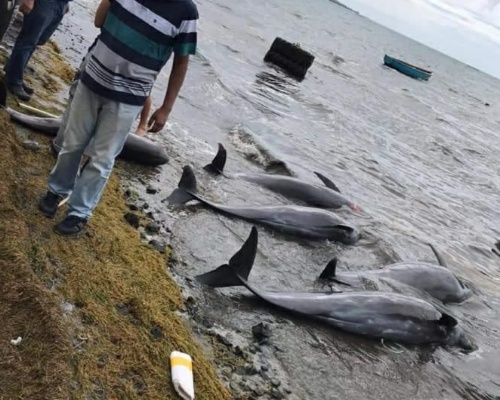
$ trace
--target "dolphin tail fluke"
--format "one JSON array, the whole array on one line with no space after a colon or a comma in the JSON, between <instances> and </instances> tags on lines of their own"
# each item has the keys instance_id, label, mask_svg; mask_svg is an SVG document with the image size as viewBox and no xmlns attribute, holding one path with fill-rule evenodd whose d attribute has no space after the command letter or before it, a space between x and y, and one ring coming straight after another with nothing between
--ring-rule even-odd
<instances>
[{"instance_id":1,"label":"dolphin tail fluke","mask_svg":"<svg viewBox=\"0 0 500 400\"><path fill-rule=\"evenodd\" d=\"M183 173L179 182L178 188L173 191L166 199L169 204L184 204L196 198L193 194L197 193L197 187L196 178L194 172L190 166L185 166L183 169Z\"/></svg>"},{"instance_id":2,"label":"dolphin tail fluke","mask_svg":"<svg viewBox=\"0 0 500 400\"><path fill-rule=\"evenodd\" d=\"M315 171L316 176L323 182L325 186L338 192L339 193L341 193L340 189L334 184L331 180L320 173Z\"/></svg>"},{"instance_id":3,"label":"dolphin tail fluke","mask_svg":"<svg viewBox=\"0 0 500 400\"><path fill-rule=\"evenodd\" d=\"M437 259L438 263L443 267L448 268L448 267L442 256L434 246L430 243L428 243L428 244L432 250Z\"/></svg>"},{"instance_id":4,"label":"dolphin tail fluke","mask_svg":"<svg viewBox=\"0 0 500 400\"><path fill-rule=\"evenodd\" d=\"M251 233L239 251L230 259L229 264L224 264L216 269L204 274L198 275L195 278L197 281L211 287L216 287L245 286L244 282L247 280L253 266L257 250L258 240L258 233L256 228L252 227Z\"/></svg>"},{"instance_id":5,"label":"dolphin tail fluke","mask_svg":"<svg viewBox=\"0 0 500 400\"><path fill-rule=\"evenodd\" d=\"M220 142L219 144L218 151L216 155L210 164L207 164L203 169L213 175L221 175L224 169L227 157L227 153L224 147Z\"/></svg>"},{"instance_id":6,"label":"dolphin tail fluke","mask_svg":"<svg viewBox=\"0 0 500 400\"><path fill-rule=\"evenodd\" d=\"M0 81L0 109L6 108L7 104L7 91L6 86L4 81Z\"/></svg>"}]
</instances>

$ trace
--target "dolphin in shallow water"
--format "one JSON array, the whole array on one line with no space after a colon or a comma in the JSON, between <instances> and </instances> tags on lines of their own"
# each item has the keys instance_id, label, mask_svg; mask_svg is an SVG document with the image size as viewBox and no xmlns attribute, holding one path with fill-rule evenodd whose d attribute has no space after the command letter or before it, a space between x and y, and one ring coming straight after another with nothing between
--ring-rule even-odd
<instances>
[{"instance_id":1,"label":"dolphin in shallow water","mask_svg":"<svg viewBox=\"0 0 500 400\"><path fill-rule=\"evenodd\" d=\"M260 206L234 207L217 204L204 199L197 195L197 186L195 174L190 166L185 166L178 187L165 199L170 204L184 204L192 200L196 200L209 207L224 214L263 225L281 233L314 240L322 240L326 239L350 245L358 241L359 233L356 229L350 226L333 212L315 208L285 205L281 206Z\"/></svg>"},{"instance_id":2,"label":"dolphin in shallow water","mask_svg":"<svg viewBox=\"0 0 500 400\"><path fill-rule=\"evenodd\" d=\"M118 157L124 160L131 161L150 166L162 165L168 163L169 159L163 148L146 137L142 137L130 132L127 137L126 142L121 152ZM7 97L7 91L4 83L0 81L0 109L4 109L10 116L11 120L36 131L45 133L51 136L56 136L62 121L61 117L52 118L32 116L20 112L8 107L6 103ZM53 150L57 152L54 147Z\"/></svg>"},{"instance_id":3,"label":"dolphin in shallow water","mask_svg":"<svg viewBox=\"0 0 500 400\"><path fill-rule=\"evenodd\" d=\"M346 206L355 211L359 211L360 207L341 194L339 189L331 180L316 171L315 173L325 186L306 182L296 178L287 176L261 173L234 173L230 174L223 171L226 163L227 153L223 145L219 143L218 152L212 162L204 167L205 170L213 175L222 175L228 178L235 179L239 179L257 184L291 199L298 200L304 203L315 207L337 209Z\"/></svg>"},{"instance_id":4,"label":"dolphin in shallow water","mask_svg":"<svg viewBox=\"0 0 500 400\"><path fill-rule=\"evenodd\" d=\"M401 262L388 265L381 269L352 272L336 272L337 258L331 260L321 274L319 278L323 280L327 280L357 288L365 287L366 282L381 281L396 281L415 288L445 303L461 303L467 299L472 295L472 291L450 271L435 248L431 245L432 249L437 256L440 265L422 262Z\"/></svg>"},{"instance_id":5,"label":"dolphin in shallow water","mask_svg":"<svg viewBox=\"0 0 500 400\"><path fill-rule=\"evenodd\" d=\"M445 346L461 347L465 350L473 350L474 346L454 317L426 301L416 298L394 293L374 291L329 293L315 292L287 292L263 291L252 286L247 281L255 259L258 241L258 232L253 226L250 235L240 250L231 258L229 262L207 273L198 275L194 278L202 284L216 288L235 286L244 286L255 295L266 302L282 309L323 322L337 329L370 338L417 345L435 344Z\"/></svg>"}]
</instances>

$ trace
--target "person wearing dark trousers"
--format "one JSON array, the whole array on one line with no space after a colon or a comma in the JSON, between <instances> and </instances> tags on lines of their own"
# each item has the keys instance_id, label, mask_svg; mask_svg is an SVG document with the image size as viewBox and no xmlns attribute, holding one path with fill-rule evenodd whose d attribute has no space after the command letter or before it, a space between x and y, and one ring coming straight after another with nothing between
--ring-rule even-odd
<instances>
[{"instance_id":1,"label":"person wearing dark trousers","mask_svg":"<svg viewBox=\"0 0 500 400\"><path fill-rule=\"evenodd\" d=\"M64 15L69 9L69 0L21 0L20 4L19 11L24 14L23 25L14 45L12 52L5 66L5 82L8 90L15 96L21 100L25 101L29 100L34 91L24 83L24 71L29 61L37 46L45 44L56 30L61 22Z\"/></svg>"},{"instance_id":2,"label":"person wearing dark trousers","mask_svg":"<svg viewBox=\"0 0 500 400\"><path fill-rule=\"evenodd\" d=\"M15 0L0 0L0 43L2 40L4 35L8 28L10 24L15 7L16 3Z\"/></svg>"}]
</instances>

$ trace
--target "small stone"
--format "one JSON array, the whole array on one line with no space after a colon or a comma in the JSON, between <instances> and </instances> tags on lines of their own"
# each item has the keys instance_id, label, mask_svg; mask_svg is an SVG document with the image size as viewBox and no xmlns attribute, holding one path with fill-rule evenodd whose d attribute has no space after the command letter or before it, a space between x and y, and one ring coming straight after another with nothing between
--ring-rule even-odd
<instances>
[{"instance_id":1,"label":"small stone","mask_svg":"<svg viewBox=\"0 0 500 400\"><path fill-rule=\"evenodd\" d=\"M252 333L254 338L260 343L264 343L268 341L271 335L271 329L269 324L262 322L252 327Z\"/></svg>"},{"instance_id":2,"label":"small stone","mask_svg":"<svg viewBox=\"0 0 500 400\"><path fill-rule=\"evenodd\" d=\"M257 368L254 365L250 364L245 366L244 370L247 375L256 375L258 372Z\"/></svg>"},{"instance_id":3,"label":"small stone","mask_svg":"<svg viewBox=\"0 0 500 400\"><path fill-rule=\"evenodd\" d=\"M249 350L252 354L256 354L259 350L260 349L256 346L252 344L252 345L249 346Z\"/></svg>"},{"instance_id":4,"label":"small stone","mask_svg":"<svg viewBox=\"0 0 500 400\"><path fill-rule=\"evenodd\" d=\"M143 210L145 210L149 208L149 204L148 203L144 203L142 207Z\"/></svg>"},{"instance_id":5,"label":"small stone","mask_svg":"<svg viewBox=\"0 0 500 400\"><path fill-rule=\"evenodd\" d=\"M284 390L287 394L291 394L292 392L293 391L289 388L285 388Z\"/></svg>"},{"instance_id":6,"label":"small stone","mask_svg":"<svg viewBox=\"0 0 500 400\"><path fill-rule=\"evenodd\" d=\"M262 397L265 393L265 389L263 387L259 386L257 386L253 391L253 393L259 397Z\"/></svg>"},{"instance_id":7,"label":"small stone","mask_svg":"<svg viewBox=\"0 0 500 400\"><path fill-rule=\"evenodd\" d=\"M234 353L237 355L242 355L243 353L243 351L240 346L236 346L234 349Z\"/></svg>"},{"instance_id":8,"label":"small stone","mask_svg":"<svg viewBox=\"0 0 500 400\"><path fill-rule=\"evenodd\" d=\"M151 329L151 335L156 339L161 339L163 336L163 331L161 327L157 325L154 325Z\"/></svg>"},{"instance_id":9,"label":"small stone","mask_svg":"<svg viewBox=\"0 0 500 400\"><path fill-rule=\"evenodd\" d=\"M285 397L282 392L275 388L274 387L271 391L271 394L272 398L277 399L283 399Z\"/></svg>"},{"instance_id":10,"label":"small stone","mask_svg":"<svg viewBox=\"0 0 500 400\"><path fill-rule=\"evenodd\" d=\"M129 313L129 309L127 305L123 303L117 303L115 306L115 307L120 314L125 315Z\"/></svg>"},{"instance_id":11,"label":"small stone","mask_svg":"<svg viewBox=\"0 0 500 400\"><path fill-rule=\"evenodd\" d=\"M269 370L269 366L265 364L261 365L261 370L265 372L267 372Z\"/></svg>"},{"instance_id":12,"label":"small stone","mask_svg":"<svg viewBox=\"0 0 500 400\"><path fill-rule=\"evenodd\" d=\"M40 150L40 146L38 142L26 140L26 141L23 142L23 147L27 149L32 151L37 152Z\"/></svg>"},{"instance_id":13,"label":"small stone","mask_svg":"<svg viewBox=\"0 0 500 400\"><path fill-rule=\"evenodd\" d=\"M160 227L158 223L154 222L149 222L146 227L146 231L149 233L153 233L154 234L159 232L160 231Z\"/></svg>"},{"instance_id":14,"label":"small stone","mask_svg":"<svg viewBox=\"0 0 500 400\"><path fill-rule=\"evenodd\" d=\"M273 379L272 378L271 383L272 386L277 388L278 387L281 385L281 381L277 379Z\"/></svg>"},{"instance_id":15,"label":"small stone","mask_svg":"<svg viewBox=\"0 0 500 400\"><path fill-rule=\"evenodd\" d=\"M146 192L149 194L154 194L158 193L159 189L156 187L151 185L146 188Z\"/></svg>"},{"instance_id":16,"label":"small stone","mask_svg":"<svg viewBox=\"0 0 500 400\"><path fill-rule=\"evenodd\" d=\"M159 252L161 253L165 253L166 245L158 240L154 239L153 239L148 243L152 246Z\"/></svg>"},{"instance_id":17,"label":"small stone","mask_svg":"<svg viewBox=\"0 0 500 400\"><path fill-rule=\"evenodd\" d=\"M132 226L137 229L140 225L140 221L138 216L136 214L130 213L126 213L124 216L125 220Z\"/></svg>"},{"instance_id":18,"label":"small stone","mask_svg":"<svg viewBox=\"0 0 500 400\"><path fill-rule=\"evenodd\" d=\"M138 211L139 209L140 208L136 205L132 203L130 204L128 204L128 208L132 211Z\"/></svg>"},{"instance_id":19,"label":"small stone","mask_svg":"<svg viewBox=\"0 0 500 400\"><path fill-rule=\"evenodd\" d=\"M261 369L261 371L259 373L261 377L265 380L270 380L271 378L267 371L265 371Z\"/></svg>"},{"instance_id":20,"label":"small stone","mask_svg":"<svg viewBox=\"0 0 500 400\"><path fill-rule=\"evenodd\" d=\"M97 365L99 368L103 368L107 364L108 358L104 355L103 355L98 358Z\"/></svg>"}]
</instances>

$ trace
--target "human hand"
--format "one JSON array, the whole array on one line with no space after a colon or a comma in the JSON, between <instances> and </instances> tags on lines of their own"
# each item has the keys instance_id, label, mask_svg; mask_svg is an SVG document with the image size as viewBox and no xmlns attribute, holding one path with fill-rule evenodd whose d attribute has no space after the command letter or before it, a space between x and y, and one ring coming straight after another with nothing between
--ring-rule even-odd
<instances>
[{"instance_id":1,"label":"human hand","mask_svg":"<svg viewBox=\"0 0 500 400\"><path fill-rule=\"evenodd\" d=\"M143 126L138 126L136 130L136 135L140 136L144 136L147 130L147 127Z\"/></svg>"},{"instance_id":2,"label":"human hand","mask_svg":"<svg viewBox=\"0 0 500 400\"><path fill-rule=\"evenodd\" d=\"M24 15L26 15L30 13L34 7L34 4L35 0L21 0L20 2L19 11Z\"/></svg>"},{"instance_id":3,"label":"human hand","mask_svg":"<svg viewBox=\"0 0 500 400\"><path fill-rule=\"evenodd\" d=\"M165 125L168 119L170 112L170 110L164 107L161 107L154 112L148 122L148 126L150 127L149 132L151 132L155 133L160 131Z\"/></svg>"}]
</instances>

